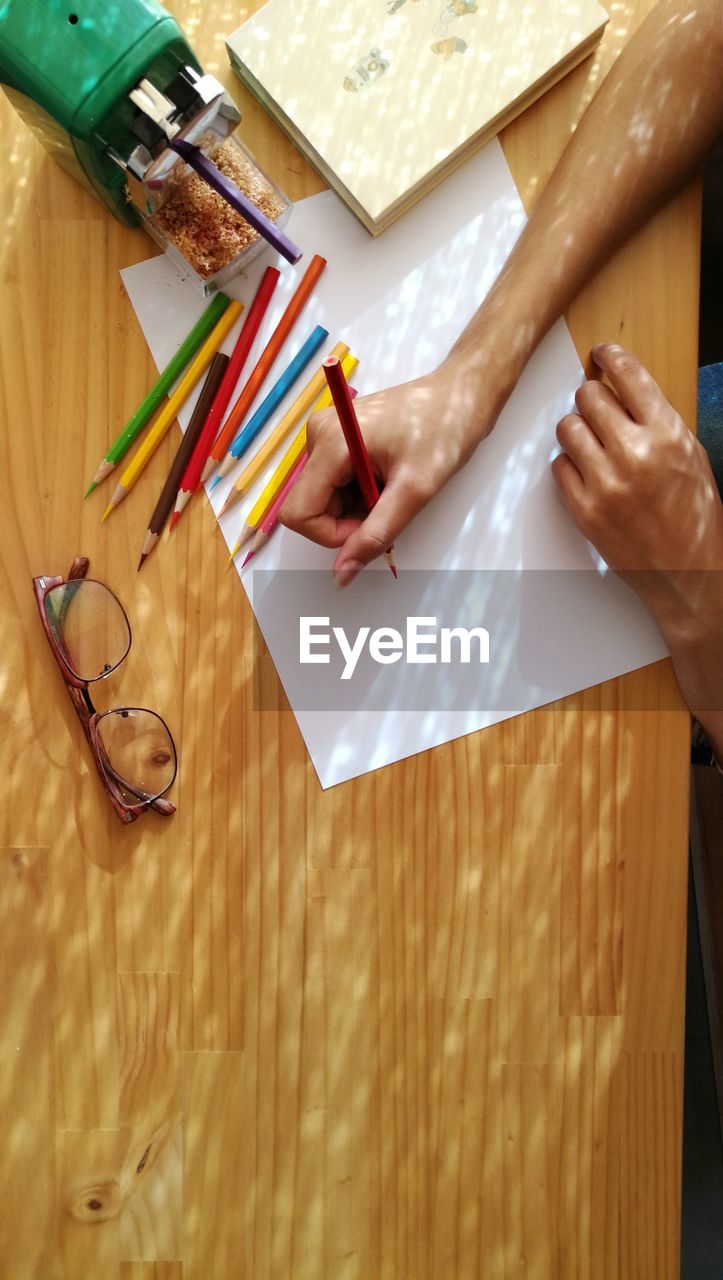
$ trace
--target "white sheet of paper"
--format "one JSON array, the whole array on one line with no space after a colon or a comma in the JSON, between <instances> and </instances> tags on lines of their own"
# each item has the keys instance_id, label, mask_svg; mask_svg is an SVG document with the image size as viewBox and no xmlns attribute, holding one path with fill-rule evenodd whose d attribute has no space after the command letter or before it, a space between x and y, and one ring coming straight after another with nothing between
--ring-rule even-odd
<instances>
[{"instance_id":1,"label":"white sheet of paper","mask_svg":"<svg viewBox=\"0 0 723 1280\"><path fill-rule=\"evenodd\" d=\"M504 708L493 698L480 709L451 709L443 689L452 668L425 667L425 692L418 698L419 669L400 664L382 669L393 690L393 702L376 695L353 706L330 710L340 689L338 667L323 668L324 699L308 708L299 681L298 652L269 620L278 616L270 571L324 569L326 575L314 577L313 610L355 631L362 597L375 581L337 593L328 572L334 555L285 530L278 530L257 561L240 576L253 606L255 577L263 583L265 600L256 601L257 618L323 787L328 787L654 661L667 654L660 634L628 588L604 568L564 511L550 475L557 421L570 409L583 373L565 323L560 320L536 352L490 437L397 542L395 552L400 574L408 572L404 604L417 614L444 616L445 594L454 595L454 570L573 570L549 577L549 598L526 586L522 603L507 590L514 574L485 579L484 624L490 632L490 676L499 670ZM246 369L263 347L313 252L322 252L329 263L256 404L317 322L329 329L329 348L342 337L361 361L352 381L361 394L417 377L433 368L445 355L490 288L524 223L523 210L500 146L496 139L379 238L373 240L331 191L300 202L293 209L289 232L306 253L296 269L283 264L282 278ZM123 271L124 282L158 367L163 368L206 304L161 255ZM284 607L290 615L308 613L309 574L283 574ZM248 303L266 264L280 262L270 249L228 291ZM246 502L229 512L222 523L227 545L232 546L263 477ZM299 391L292 390L260 437L260 444ZM237 472L215 490L211 499L217 512ZM184 430L195 403L195 395L178 415ZM385 574L394 585L384 563L370 572ZM230 352L240 324L223 347Z\"/></svg>"}]
</instances>

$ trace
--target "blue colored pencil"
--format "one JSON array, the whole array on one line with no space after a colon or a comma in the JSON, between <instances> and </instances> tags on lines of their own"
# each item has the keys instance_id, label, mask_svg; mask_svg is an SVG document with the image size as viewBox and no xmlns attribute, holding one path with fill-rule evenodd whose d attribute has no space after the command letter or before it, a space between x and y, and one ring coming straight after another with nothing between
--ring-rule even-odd
<instances>
[{"instance_id":1,"label":"blue colored pencil","mask_svg":"<svg viewBox=\"0 0 723 1280\"><path fill-rule=\"evenodd\" d=\"M244 454L278 407L284 397L319 349L329 336L327 329L319 325L314 329L248 422L235 437L211 487L214 488L233 467L236 461Z\"/></svg>"}]
</instances>

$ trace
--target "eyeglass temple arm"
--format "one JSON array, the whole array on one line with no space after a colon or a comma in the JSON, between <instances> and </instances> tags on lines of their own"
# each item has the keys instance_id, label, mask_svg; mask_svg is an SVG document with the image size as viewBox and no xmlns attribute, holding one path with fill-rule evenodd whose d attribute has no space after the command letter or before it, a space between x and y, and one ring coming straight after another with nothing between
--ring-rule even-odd
<instances>
[{"instance_id":1,"label":"eyeglass temple arm","mask_svg":"<svg viewBox=\"0 0 723 1280\"><path fill-rule=\"evenodd\" d=\"M66 577L66 581L76 580L80 580L86 577L89 567L89 558L81 556L75 558Z\"/></svg>"}]
</instances>

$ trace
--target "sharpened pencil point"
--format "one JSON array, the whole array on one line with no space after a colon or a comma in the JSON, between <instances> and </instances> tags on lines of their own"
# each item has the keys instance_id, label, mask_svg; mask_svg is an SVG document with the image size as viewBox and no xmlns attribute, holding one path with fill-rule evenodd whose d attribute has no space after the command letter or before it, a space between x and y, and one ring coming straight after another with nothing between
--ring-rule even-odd
<instances>
[{"instance_id":1,"label":"sharpened pencil point","mask_svg":"<svg viewBox=\"0 0 723 1280\"><path fill-rule=\"evenodd\" d=\"M230 553L229 558L229 562L233 561L241 546L241 542L237 542Z\"/></svg>"},{"instance_id":2,"label":"sharpened pencil point","mask_svg":"<svg viewBox=\"0 0 723 1280\"><path fill-rule=\"evenodd\" d=\"M398 576L395 563L393 548L391 547L385 551L384 556L386 562L396 580L398 580Z\"/></svg>"},{"instance_id":3,"label":"sharpened pencil point","mask_svg":"<svg viewBox=\"0 0 723 1280\"><path fill-rule=\"evenodd\" d=\"M222 516L230 509L234 506L239 499L239 496L233 489L225 501L218 513L218 519Z\"/></svg>"},{"instance_id":4,"label":"sharpened pencil point","mask_svg":"<svg viewBox=\"0 0 723 1280\"><path fill-rule=\"evenodd\" d=\"M242 570L253 557L255 553L253 547L247 554L242 563L241 568Z\"/></svg>"},{"instance_id":5,"label":"sharpened pencil point","mask_svg":"<svg viewBox=\"0 0 723 1280\"><path fill-rule=\"evenodd\" d=\"M89 486L84 496L86 498L94 491L98 484L94 481L92 481Z\"/></svg>"},{"instance_id":6,"label":"sharpened pencil point","mask_svg":"<svg viewBox=\"0 0 723 1280\"><path fill-rule=\"evenodd\" d=\"M101 523L104 522L114 509L112 502L106 508L101 518Z\"/></svg>"},{"instance_id":7,"label":"sharpened pencil point","mask_svg":"<svg viewBox=\"0 0 723 1280\"><path fill-rule=\"evenodd\" d=\"M138 563L137 572L139 572L147 558L147 554L142 554Z\"/></svg>"},{"instance_id":8,"label":"sharpened pencil point","mask_svg":"<svg viewBox=\"0 0 723 1280\"><path fill-rule=\"evenodd\" d=\"M174 511L171 517L169 528L169 535L171 531L172 532L179 518L181 513L178 511Z\"/></svg>"}]
</instances>

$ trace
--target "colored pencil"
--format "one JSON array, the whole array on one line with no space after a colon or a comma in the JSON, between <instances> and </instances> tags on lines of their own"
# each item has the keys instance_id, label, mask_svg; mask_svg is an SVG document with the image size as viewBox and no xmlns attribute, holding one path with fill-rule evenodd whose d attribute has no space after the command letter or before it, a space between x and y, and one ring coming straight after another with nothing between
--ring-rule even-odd
<instances>
[{"instance_id":1,"label":"colored pencil","mask_svg":"<svg viewBox=\"0 0 723 1280\"><path fill-rule=\"evenodd\" d=\"M314 357L329 335L327 330L317 325L303 344L271 389L257 410L234 439L213 482L212 489L218 484L246 452L279 406L281 402Z\"/></svg>"},{"instance_id":2,"label":"colored pencil","mask_svg":"<svg viewBox=\"0 0 723 1280\"><path fill-rule=\"evenodd\" d=\"M222 461L239 425L245 416L311 293L315 284L326 265L326 259L315 254L270 339L263 351L240 396L230 411L228 418L215 442L202 474L202 482L206 480Z\"/></svg>"},{"instance_id":3,"label":"colored pencil","mask_svg":"<svg viewBox=\"0 0 723 1280\"><path fill-rule=\"evenodd\" d=\"M148 435L136 451L123 473L103 516L102 521L124 500L160 443L181 407L205 371L213 356L219 348L234 325L243 308L239 302L232 301L200 349L178 386L157 417Z\"/></svg>"},{"instance_id":4,"label":"colored pencil","mask_svg":"<svg viewBox=\"0 0 723 1280\"><path fill-rule=\"evenodd\" d=\"M183 139L171 138L168 145L180 155L190 167L236 211L283 257L291 264L295 264L302 256L302 251L224 174L218 169L199 147Z\"/></svg>"},{"instance_id":5,"label":"colored pencil","mask_svg":"<svg viewBox=\"0 0 723 1280\"><path fill-rule=\"evenodd\" d=\"M256 553L264 546L278 526L280 510L308 461L308 452L304 450L292 469L259 525L256 531L252 545L241 566L243 568Z\"/></svg>"},{"instance_id":6,"label":"colored pencil","mask_svg":"<svg viewBox=\"0 0 723 1280\"><path fill-rule=\"evenodd\" d=\"M99 465L85 496L87 497L118 464L165 397L167 393L186 367L228 306L230 299L219 292L202 314L162 372L156 382L126 424Z\"/></svg>"},{"instance_id":7,"label":"colored pencil","mask_svg":"<svg viewBox=\"0 0 723 1280\"><path fill-rule=\"evenodd\" d=\"M233 558L241 547L251 538L269 510L275 498L301 455L306 449L307 442L306 435L308 417L287 449L282 458L247 515L241 535L230 555L229 560ZM315 412L331 405L332 399L328 385L316 405ZM351 371L358 365L358 358L349 354L343 363ZM357 392L350 387L350 393L354 398Z\"/></svg>"},{"instance_id":8,"label":"colored pencil","mask_svg":"<svg viewBox=\"0 0 723 1280\"><path fill-rule=\"evenodd\" d=\"M228 365L226 372L178 489L171 525L172 529L195 490L200 487L201 472L206 462L218 430L280 276L277 268L267 267L248 312Z\"/></svg>"},{"instance_id":9,"label":"colored pencil","mask_svg":"<svg viewBox=\"0 0 723 1280\"><path fill-rule=\"evenodd\" d=\"M378 501L380 494L369 456L361 432L353 402L341 363L335 355L324 359L323 365L337 414L349 451L353 469L367 513L371 511ZM393 546L383 552L388 565L396 579L397 575L393 553Z\"/></svg>"},{"instance_id":10,"label":"colored pencil","mask_svg":"<svg viewBox=\"0 0 723 1280\"><path fill-rule=\"evenodd\" d=\"M230 358L219 351L213 358L191 418L181 442L149 523L138 566L139 571L158 541L174 504L180 479L183 475L225 374Z\"/></svg>"},{"instance_id":11,"label":"colored pencil","mask_svg":"<svg viewBox=\"0 0 723 1280\"><path fill-rule=\"evenodd\" d=\"M222 515L242 498L258 477L268 461L290 433L300 418L311 410L326 386L325 374L322 367L319 368L254 456L232 488L218 516ZM342 342L337 342L331 354L337 354L342 360L348 353L348 346Z\"/></svg>"}]
</instances>

